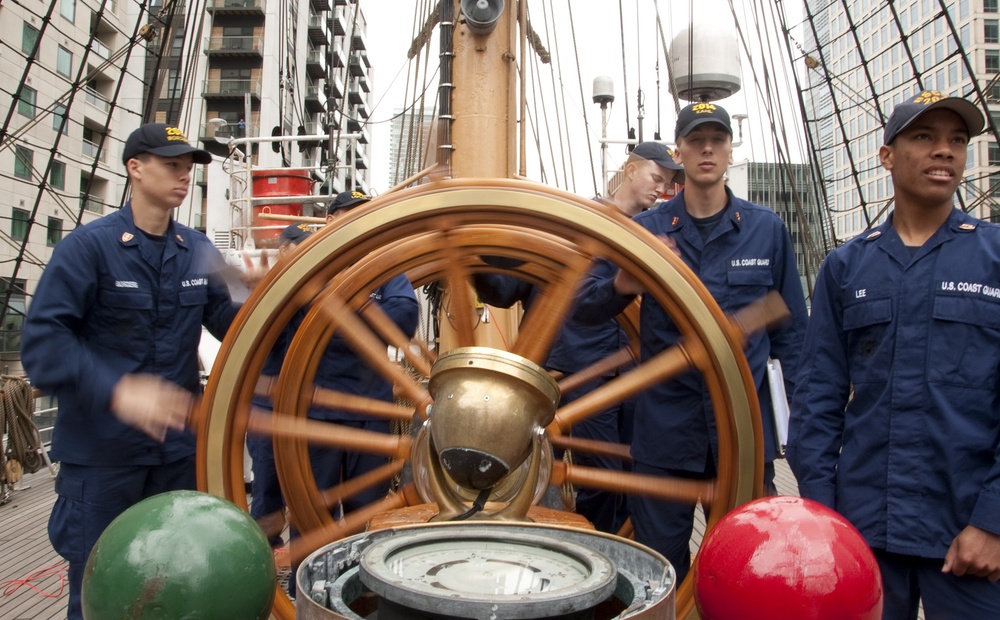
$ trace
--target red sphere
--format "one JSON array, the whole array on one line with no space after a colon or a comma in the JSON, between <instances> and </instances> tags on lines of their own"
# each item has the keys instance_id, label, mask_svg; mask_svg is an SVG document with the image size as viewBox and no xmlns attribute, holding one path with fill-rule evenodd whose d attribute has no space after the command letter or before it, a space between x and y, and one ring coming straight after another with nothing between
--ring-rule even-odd
<instances>
[{"instance_id":1,"label":"red sphere","mask_svg":"<svg viewBox=\"0 0 1000 620\"><path fill-rule=\"evenodd\" d=\"M696 606L704 620L756 619L837 620L879 620L882 614L882 587L879 569L874 556L860 533L841 515L817 502L797 497L769 497L750 502L726 514L705 538L693 567Z\"/></svg>"}]
</instances>

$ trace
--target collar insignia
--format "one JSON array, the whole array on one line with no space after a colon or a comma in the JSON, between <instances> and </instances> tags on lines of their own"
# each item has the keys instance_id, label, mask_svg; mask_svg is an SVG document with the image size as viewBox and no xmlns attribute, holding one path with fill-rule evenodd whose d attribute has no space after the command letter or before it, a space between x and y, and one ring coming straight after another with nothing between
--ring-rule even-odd
<instances>
[{"instance_id":1,"label":"collar insignia","mask_svg":"<svg viewBox=\"0 0 1000 620\"><path fill-rule=\"evenodd\" d=\"M133 234L128 232L124 232L121 237L121 242L126 243L130 241L134 238Z\"/></svg>"},{"instance_id":2,"label":"collar insignia","mask_svg":"<svg viewBox=\"0 0 1000 620\"><path fill-rule=\"evenodd\" d=\"M176 235L176 240L180 243L184 243L184 241L183 237L179 234Z\"/></svg>"},{"instance_id":3,"label":"collar insignia","mask_svg":"<svg viewBox=\"0 0 1000 620\"><path fill-rule=\"evenodd\" d=\"M679 218L678 216L674 216L671 223L671 226L677 226L679 222Z\"/></svg>"},{"instance_id":4,"label":"collar insignia","mask_svg":"<svg viewBox=\"0 0 1000 620\"><path fill-rule=\"evenodd\" d=\"M735 211L735 219L738 221L736 222L741 222L741 215L739 211Z\"/></svg>"},{"instance_id":5,"label":"collar insignia","mask_svg":"<svg viewBox=\"0 0 1000 620\"><path fill-rule=\"evenodd\" d=\"M961 230L969 231L974 230L976 229L976 225L971 223L962 223L957 227Z\"/></svg>"},{"instance_id":6,"label":"collar insignia","mask_svg":"<svg viewBox=\"0 0 1000 620\"><path fill-rule=\"evenodd\" d=\"M881 236L882 232L878 230L872 232L866 236L866 239L873 239L877 238Z\"/></svg>"}]
</instances>

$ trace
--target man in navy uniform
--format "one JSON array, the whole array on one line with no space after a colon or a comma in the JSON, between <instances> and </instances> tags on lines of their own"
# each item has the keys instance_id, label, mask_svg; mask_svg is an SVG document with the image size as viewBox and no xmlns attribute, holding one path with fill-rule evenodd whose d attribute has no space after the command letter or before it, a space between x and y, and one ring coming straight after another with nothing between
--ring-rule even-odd
<instances>
[{"instance_id":1,"label":"man in navy uniform","mask_svg":"<svg viewBox=\"0 0 1000 620\"><path fill-rule=\"evenodd\" d=\"M895 107L886 125L880 158L894 185L894 210L880 227L853 239L827 256L817 279L799 379L793 398L788 457L803 495L839 511L863 534L880 565L884 594L884 619L916 618L921 600L926 618L1000 618L1000 416L1000 227L975 219L952 205L965 168L970 138L984 129L983 113L969 101L926 90Z\"/></svg>"},{"instance_id":2,"label":"man in navy uniform","mask_svg":"<svg viewBox=\"0 0 1000 620\"><path fill-rule=\"evenodd\" d=\"M785 225L773 211L735 197L726 185L726 172L732 158L732 132L729 113L713 103L698 103L684 107L677 117L675 159L684 167L685 187L677 197L635 217L634 221L665 240L700 279L724 311L734 312L772 291L780 292L793 318L770 334L762 333L751 336L745 349L763 413L766 487L773 487L773 460L777 454L766 365L768 357L778 358L786 372L786 390L790 388L807 315L793 247ZM717 475L718 445L713 408L704 378L694 371L639 393L631 451L634 473L709 480ZM689 543L693 527L694 505L632 495L628 502L636 540L664 554L674 566L681 581L690 568ZM582 285L576 317L591 323L617 314L643 291L635 280L608 261L599 261ZM641 305L640 334L642 360L646 360L677 343L681 333L664 308L653 298L644 294Z\"/></svg>"},{"instance_id":3,"label":"man in navy uniform","mask_svg":"<svg viewBox=\"0 0 1000 620\"><path fill-rule=\"evenodd\" d=\"M609 199L598 199L631 217L653 206L682 173L665 145L655 142L642 142L632 150L623 168L622 184ZM592 325L584 324L568 316L545 362L546 369L565 375L575 373L628 346L627 337L614 318ZM631 417L634 401L630 399L606 409L573 426L572 437L618 444L631 442ZM621 528L627 516L624 498L618 494L583 487L576 490L575 510L590 521L600 531L615 533ZM478 274L474 277L477 294L484 303L506 308L520 300L527 312L540 289L524 281L504 274ZM588 454L582 451L572 455L575 464L620 472L624 466L620 459L610 456ZM613 378L612 374L598 379L562 395L562 405L576 400Z\"/></svg>"},{"instance_id":4,"label":"man in navy uniform","mask_svg":"<svg viewBox=\"0 0 1000 620\"><path fill-rule=\"evenodd\" d=\"M52 441L52 458L62 462L55 486L58 496L49 520L49 535L55 550L69 562L69 619L81 618L81 587L85 564L96 540L115 517L140 500L163 491L195 488L195 436L184 428L196 394L200 394L198 348L202 325L221 340L238 310L223 279L224 260L205 235L173 220L173 212L189 193L193 165L211 163L210 153L190 146L179 128L161 124L147 124L134 131L124 144L123 159L132 188L132 199L119 211L76 229L57 245L35 291L22 333L22 362L34 386L58 398L59 408Z\"/></svg>"}]
</instances>

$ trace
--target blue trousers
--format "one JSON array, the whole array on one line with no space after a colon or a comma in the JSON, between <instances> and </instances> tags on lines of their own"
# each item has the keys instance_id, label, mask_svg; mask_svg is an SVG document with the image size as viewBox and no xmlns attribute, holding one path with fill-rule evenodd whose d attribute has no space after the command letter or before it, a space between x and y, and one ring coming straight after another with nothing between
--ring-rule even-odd
<instances>
[{"instance_id":1,"label":"blue trousers","mask_svg":"<svg viewBox=\"0 0 1000 620\"><path fill-rule=\"evenodd\" d=\"M276 470L273 447L273 441L271 437L248 435L246 441L249 454L252 460L253 480L251 490L250 515L259 522L262 518L282 510L285 504ZM270 544L274 547L281 546L282 542L280 531L276 534L268 532Z\"/></svg>"},{"instance_id":2,"label":"blue trousers","mask_svg":"<svg viewBox=\"0 0 1000 620\"><path fill-rule=\"evenodd\" d=\"M678 584L687 576L691 563L690 542L694 521L695 505L678 502L665 501L639 495L632 495L627 501L636 541L651 548L665 556L676 569ZM717 477L715 462L710 447L707 454L704 472L692 472L683 470L659 468L640 462L633 463L632 472L639 474L647 474L693 480L708 480ZM773 463L765 463L765 489L773 489L774 471ZM707 514L709 507L703 506Z\"/></svg>"},{"instance_id":3,"label":"blue trousers","mask_svg":"<svg viewBox=\"0 0 1000 620\"><path fill-rule=\"evenodd\" d=\"M922 600L925 620L975 619L1000 618L1000 582L992 583L986 578L953 575L940 573L943 559L933 559L892 553L882 550L873 550L879 565L883 583L883 620L915 620L918 616L918 605Z\"/></svg>"},{"instance_id":4,"label":"blue trousers","mask_svg":"<svg viewBox=\"0 0 1000 620\"><path fill-rule=\"evenodd\" d=\"M97 467L62 463L55 484L55 489L58 496L49 519L48 532L53 547L69 564L69 595L68 618L72 620L82 620L81 594L84 571L90 552L100 536L111 522L128 508L144 499L166 491L196 488L195 459L194 455L173 463L151 466Z\"/></svg>"}]
</instances>

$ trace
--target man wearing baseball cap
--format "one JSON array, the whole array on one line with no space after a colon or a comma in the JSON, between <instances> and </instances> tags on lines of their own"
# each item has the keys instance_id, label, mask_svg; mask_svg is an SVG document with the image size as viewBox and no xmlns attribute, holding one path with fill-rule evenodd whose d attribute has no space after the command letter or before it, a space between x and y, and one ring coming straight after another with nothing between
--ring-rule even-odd
<instances>
[{"instance_id":1,"label":"man wearing baseball cap","mask_svg":"<svg viewBox=\"0 0 1000 620\"><path fill-rule=\"evenodd\" d=\"M724 311L731 313L776 290L791 311L792 319L772 332L751 335L745 349L759 399L764 435L765 463L765 488L773 489L773 460L778 452L772 414L772 403L767 374L768 358L778 358L784 369L787 389L792 388L807 312L791 240L785 225L773 211L736 197L726 185L726 173L732 158L732 131L728 113L718 104L704 102L687 105L679 113L676 128L674 159L683 167L685 188L674 198L636 216L634 221L663 239L697 275ZM703 375L692 373L656 385L638 395L631 446L634 473L689 479L713 479L717 476L718 446L712 400ZM693 527L694 505L630 495L628 505L636 540L665 555L674 566L681 581L690 569L689 545ZM583 283L575 317L590 323L615 316L644 291L635 280L609 261L599 261ZM643 296L640 323L642 359L647 360L679 342L680 331L669 314L653 297Z\"/></svg>"},{"instance_id":2,"label":"man wearing baseball cap","mask_svg":"<svg viewBox=\"0 0 1000 620\"><path fill-rule=\"evenodd\" d=\"M970 141L985 125L980 105L936 91L923 91L895 107L886 124L880 158L894 185L894 209L883 224L851 240L828 255L817 277L799 384L793 396L788 457L803 496L820 502L842 513L865 537L880 565L884 595L883 618L914 618L921 603L927 618L1000 618L1000 304L1000 227L972 217L952 204L967 162Z\"/></svg>"},{"instance_id":3,"label":"man wearing baseball cap","mask_svg":"<svg viewBox=\"0 0 1000 620\"><path fill-rule=\"evenodd\" d=\"M607 201L630 217L652 207L673 183L683 183L683 168L675 162L668 147L661 143L652 141L638 143L629 155L623 168L622 183Z\"/></svg>"},{"instance_id":4,"label":"man wearing baseball cap","mask_svg":"<svg viewBox=\"0 0 1000 620\"><path fill-rule=\"evenodd\" d=\"M371 199L360 191L347 191L341 192L331 201L327 207L327 211L326 220L328 224L341 215L353 208L369 201Z\"/></svg>"},{"instance_id":5,"label":"man wearing baseball cap","mask_svg":"<svg viewBox=\"0 0 1000 620\"><path fill-rule=\"evenodd\" d=\"M60 400L53 436L51 456L62 464L54 487L58 495L47 529L53 546L69 563L69 619L81 618L81 586L87 558L98 537L115 517L140 500L163 491L195 488L195 436L184 427L200 386L198 347L203 325L220 341L238 310L221 275L226 269L222 256L205 235L174 220L173 213L188 195L193 164L211 162L209 153L191 146L178 128L157 123L139 127L126 140L123 158L133 195L123 208L78 228L57 244L34 293L22 334L22 361L34 385Z\"/></svg>"}]
</instances>

